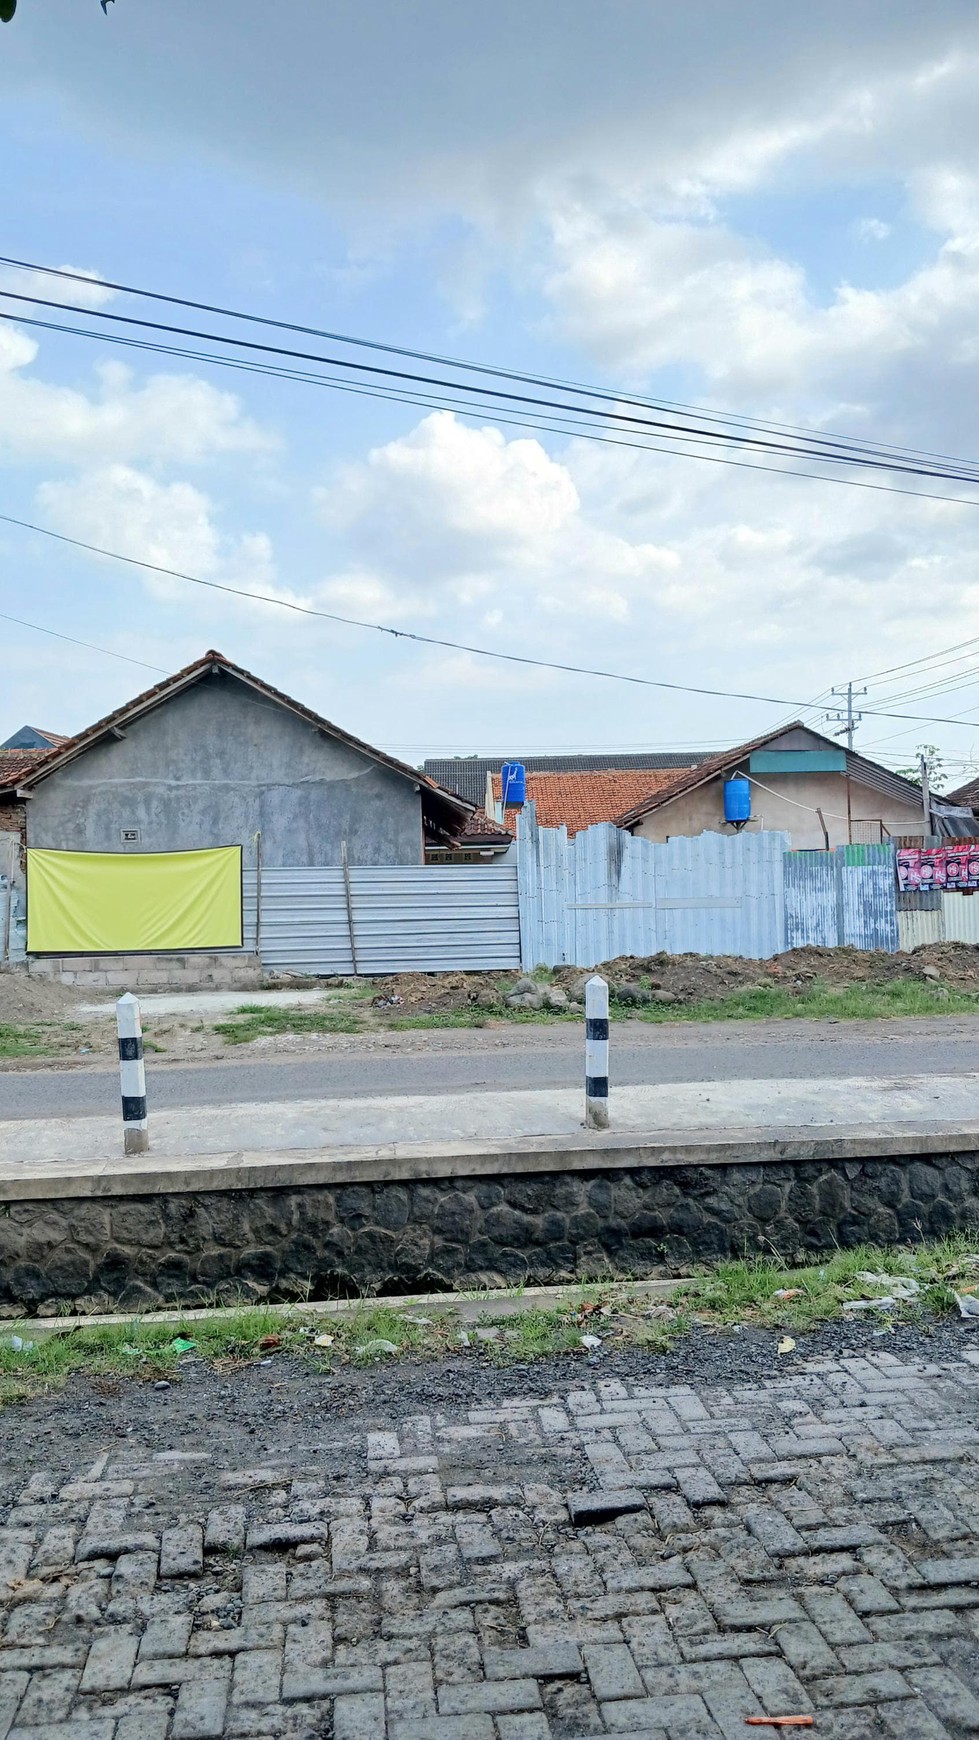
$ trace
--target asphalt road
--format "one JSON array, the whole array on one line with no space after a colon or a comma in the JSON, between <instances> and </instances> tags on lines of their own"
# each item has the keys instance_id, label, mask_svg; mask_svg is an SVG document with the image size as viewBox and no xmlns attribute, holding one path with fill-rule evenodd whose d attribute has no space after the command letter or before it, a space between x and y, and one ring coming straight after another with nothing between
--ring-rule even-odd
<instances>
[{"instance_id":1,"label":"asphalt road","mask_svg":"<svg viewBox=\"0 0 979 1740\"><path fill-rule=\"evenodd\" d=\"M147 1064L150 1107L185 1107L306 1098L573 1086L582 1076L581 1037L566 1028L521 1032L518 1044L476 1030L449 1037L411 1035L411 1049L338 1050L311 1056L184 1066ZM928 1074L967 1074L979 1071L979 1018L948 1017L921 1021L740 1023L676 1027L612 1028L611 1082L632 1085L676 1082L850 1076L887 1077ZM119 1095L115 1070L44 1070L0 1071L0 1119L65 1116L115 1111Z\"/></svg>"}]
</instances>

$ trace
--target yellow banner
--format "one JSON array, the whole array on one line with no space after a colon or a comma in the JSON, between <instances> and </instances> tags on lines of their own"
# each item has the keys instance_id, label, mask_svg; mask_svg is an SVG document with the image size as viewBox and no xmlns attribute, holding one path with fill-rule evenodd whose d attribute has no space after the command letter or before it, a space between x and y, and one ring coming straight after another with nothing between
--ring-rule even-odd
<instances>
[{"instance_id":1,"label":"yellow banner","mask_svg":"<svg viewBox=\"0 0 979 1740\"><path fill-rule=\"evenodd\" d=\"M84 853L31 848L27 853L28 949L30 953L88 953L237 948L242 946L241 846L193 851L145 854Z\"/></svg>"}]
</instances>

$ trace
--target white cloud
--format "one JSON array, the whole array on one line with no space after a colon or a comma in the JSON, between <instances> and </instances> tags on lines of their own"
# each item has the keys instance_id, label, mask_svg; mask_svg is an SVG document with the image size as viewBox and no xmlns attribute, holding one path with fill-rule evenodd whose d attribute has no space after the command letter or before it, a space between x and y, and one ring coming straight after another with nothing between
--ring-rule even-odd
<instances>
[{"instance_id":1,"label":"white cloud","mask_svg":"<svg viewBox=\"0 0 979 1740\"><path fill-rule=\"evenodd\" d=\"M36 498L48 524L57 530L135 560L256 591L273 590L274 574L271 546L265 534L246 534L233 541L223 538L213 520L211 503L202 492L188 482L162 483L135 468L116 463L86 471L70 481L48 482L39 487ZM158 599L189 601L196 591L187 582L145 570L135 570L148 591ZM228 598L225 606L232 608L236 600Z\"/></svg>"},{"instance_id":2,"label":"white cloud","mask_svg":"<svg viewBox=\"0 0 979 1740\"><path fill-rule=\"evenodd\" d=\"M108 286L96 272L76 266L66 265L58 269L76 274L71 278L63 278L42 269L20 269L12 267L0 267L0 290L14 292L14 297L39 298L48 301L66 302L81 305L87 309L99 309L113 300L118 293ZM3 297L3 306L16 312L16 304ZM40 318L55 318L44 310L39 308L38 313Z\"/></svg>"},{"instance_id":3,"label":"white cloud","mask_svg":"<svg viewBox=\"0 0 979 1740\"><path fill-rule=\"evenodd\" d=\"M38 357L38 345L20 329L3 323L0 327L0 450L8 461L57 460L90 463L94 454L102 460L196 463L221 453L262 452L276 445L273 436L245 414L237 397L191 375L156 374L139 383L131 370L119 362L103 363L95 369L97 387L92 395L24 372Z\"/></svg>"},{"instance_id":4,"label":"white cloud","mask_svg":"<svg viewBox=\"0 0 979 1740\"><path fill-rule=\"evenodd\" d=\"M863 241L882 241L887 239L893 234L893 226L885 221L875 217L867 217L856 222L852 227L856 239Z\"/></svg>"},{"instance_id":5,"label":"white cloud","mask_svg":"<svg viewBox=\"0 0 979 1740\"><path fill-rule=\"evenodd\" d=\"M508 439L494 427L469 428L448 411L425 417L409 434L371 451L365 464L344 467L330 485L316 492L320 509L334 527L343 530L366 569L351 594L349 579L331 583L324 594L390 610L398 600L399 614L432 612L438 599L487 611L509 598L514 608L537 608L544 616L598 611L624 622L634 599L651 600L677 563L672 550L657 543L611 535L584 510L570 468L550 456L536 439Z\"/></svg>"}]
</instances>

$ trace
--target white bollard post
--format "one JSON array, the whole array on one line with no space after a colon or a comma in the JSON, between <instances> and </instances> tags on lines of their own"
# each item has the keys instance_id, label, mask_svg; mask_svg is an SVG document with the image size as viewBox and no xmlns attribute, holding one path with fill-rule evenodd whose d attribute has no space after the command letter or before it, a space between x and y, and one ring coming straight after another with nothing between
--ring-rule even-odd
<instances>
[{"instance_id":1,"label":"white bollard post","mask_svg":"<svg viewBox=\"0 0 979 1740\"><path fill-rule=\"evenodd\" d=\"M149 1148L148 1125L142 1033L138 999L131 993L126 993L116 1002L120 1065L122 1110L124 1133L124 1154L129 1155L146 1152Z\"/></svg>"},{"instance_id":2,"label":"white bollard post","mask_svg":"<svg viewBox=\"0 0 979 1740\"><path fill-rule=\"evenodd\" d=\"M607 982L599 975L594 975L587 983L585 989L586 1036L585 1049L585 1123L591 1129L607 1129L609 1125L608 1097L609 1091L608 1045L609 1039L609 991Z\"/></svg>"}]
</instances>

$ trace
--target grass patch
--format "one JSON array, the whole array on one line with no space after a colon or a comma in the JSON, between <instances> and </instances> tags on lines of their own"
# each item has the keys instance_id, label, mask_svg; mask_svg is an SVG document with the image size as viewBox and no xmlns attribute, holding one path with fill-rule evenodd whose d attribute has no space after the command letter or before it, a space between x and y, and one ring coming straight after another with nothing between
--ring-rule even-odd
<instances>
[{"instance_id":1,"label":"grass patch","mask_svg":"<svg viewBox=\"0 0 979 1740\"><path fill-rule=\"evenodd\" d=\"M243 1044L263 1036L291 1033L349 1034L360 1030L361 1024L354 1013L348 1009L323 1008L313 1009L244 1004L225 1022L215 1024L214 1030L230 1044Z\"/></svg>"},{"instance_id":2,"label":"grass patch","mask_svg":"<svg viewBox=\"0 0 979 1740\"><path fill-rule=\"evenodd\" d=\"M721 999L696 1001L690 1004L641 1009L641 1019L654 1022L795 1019L872 1019L884 1017L929 1016L979 1012L978 994L948 990L918 981L898 979L882 985L856 984L836 987L817 981L798 993L777 985L752 987L732 992Z\"/></svg>"},{"instance_id":3,"label":"grass patch","mask_svg":"<svg viewBox=\"0 0 979 1740\"><path fill-rule=\"evenodd\" d=\"M777 1255L723 1262L697 1275L668 1297L649 1295L638 1284L602 1282L570 1288L552 1304L529 1303L514 1313L510 1293L506 1310L492 1293L472 1295L483 1308L464 1322L449 1304L398 1305L367 1299L338 1314L315 1314L302 1305L245 1308L204 1319L149 1324L137 1319L120 1326L81 1328L40 1335L29 1324L5 1325L0 1333L0 1406L52 1391L77 1374L113 1389L123 1381L179 1383L187 1363L205 1361L226 1374L291 1355L316 1372L384 1364L408 1357L435 1360L449 1353L504 1364L557 1356L597 1364L609 1353L639 1348L653 1355L665 1353L692 1326L724 1333L739 1325L755 1325L772 1331L774 1367L776 1338L788 1332L804 1332L828 1322L850 1319L885 1330L902 1322L923 1322L956 1310L955 1293L979 1288L979 1230L913 1248L882 1249L870 1246L835 1253L808 1266L786 1266ZM909 1296L854 1312L846 1308L853 1302L882 1300L903 1284Z\"/></svg>"},{"instance_id":4,"label":"grass patch","mask_svg":"<svg viewBox=\"0 0 979 1740\"><path fill-rule=\"evenodd\" d=\"M30 1024L10 1024L0 1023L0 1059L5 1059L35 1056L57 1055L74 1045L74 1036L79 1032L79 1024L35 1022Z\"/></svg>"}]
</instances>

